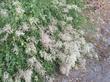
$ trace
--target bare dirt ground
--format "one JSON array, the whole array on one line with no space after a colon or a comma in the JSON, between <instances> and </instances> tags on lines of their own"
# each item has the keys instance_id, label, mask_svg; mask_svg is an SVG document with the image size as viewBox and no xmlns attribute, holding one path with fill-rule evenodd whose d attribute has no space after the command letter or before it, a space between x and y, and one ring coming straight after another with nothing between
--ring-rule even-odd
<instances>
[{"instance_id":1,"label":"bare dirt ground","mask_svg":"<svg viewBox=\"0 0 110 82\"><path fill-rule=\"evenodd\" d=\"M96 33L90 32L87 34L86 39L92 42L96 47L97 52L99 57L99 60L98 61L94 59L87 59L86 64L87 62L86 67L86 69L85 70L81 68L81 69L76 70L72 70L69 75L68 77L60 75L59 74L55 81L56 82L110 82L110 0L87 0L88 8L89 8L87 12L86 13L87 15L90 19L93 24L95 24L95 27L93 28L96 28Z\"/></svg>"}]
</instances>

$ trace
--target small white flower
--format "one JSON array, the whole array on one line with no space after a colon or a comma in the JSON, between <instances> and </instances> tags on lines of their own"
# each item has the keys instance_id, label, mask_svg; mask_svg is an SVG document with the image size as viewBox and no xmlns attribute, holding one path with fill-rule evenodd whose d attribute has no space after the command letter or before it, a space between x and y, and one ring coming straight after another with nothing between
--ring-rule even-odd
<instances>
[{"instance_id":1,"label":"small white flower","mask_svg":"<svg viewBox=\"0 0 110 82\"><path fill-rule=\"evenodd\" d=\"M84 45L86 44L86 41L84 37L80 37L82 38L79 38L81 44Z\"/></svg>"},{"instance_id":2,"label":"small white flower","mask_svg":"<svg viewBox=\"0 0 110 82\"><path fill-rule=\"evenodd\" d=\"M32 17L28 19L30 20L29 21L32 26L32 24L36 24L40 21L38 20L40 19Z\"/></svg>"},{"instance_id":3,"label":"small white flower","mask_svg":"<svg viewBox=\"0 0 110 82\"><path fill-rule=\"evenodd\" d=\"M6 41L9 35L10 34L6 34L2 39L0 39L1 42Z\"/></svg>"},{"instance_id":4,"label":"small white flower","mask_svg":"<svg viewBox=\"0 0 110 82\"><path fill-rule=\"evenodd\" d=\"M24 11L25 12L23 8L22 9L22 4L18 1L14 1L13 4L15 6L16 14L19 15L23 15Z\"/></svg>"},{"instance_id":5,"label":"small white flower","mask_svg":"<svg viewBox=\"0 0 110 82\"><path fill-rule=\"evenodd\" d=\"M76 5L67 5L67 8L70 9L74 9L79 12L81 12L81 9Z\"/></svg>"},{"instance_id":6,"label":"small white flower","mask_svg":"<svg viewBox=\"0 0 110 82\"><path fill-rule=\"evenodd\" d=\"M52 21L50 25L48 27L50 32L52 33L56 31L57 29L58 31L57 25L56 27L57 23L57 20L55 18L51 18L53 19L50 21Z\"/></svg>"},{"instance_id":7,"label":"small white flower","mask_svg":"<svg viewBox=\"0 0 110 82\"><path fill-rule=\"evenodd\" d=\"M72 6L71 5L67 5L67 9L72 9Z\"/></svg>"},{"instance_id":8,"label":"small white flower","mask_svg":"<svg viewBox=\"0 0 110 82\"><path fill-rule=\"evenodd\" d=\"M45 82L54 82L55 78L53 77L48 76L50 75L46 75L45 78Z\"/></svg>"},{"instance_id":9,"label":"small white flower","mask_svg":"<svg viewBox=\"0 0 110 82\"><path fill-rule=\"evenodd\" d=\"M27 40L28 41L36 44L39 40L35 40L37 39L33 36L32 37L28 37Z\"/></svg>"},{"instance_id":10,"label":"small white flower","mask_svg":"<svg viewBox=\"0 0 110 82\"><path fill-rule=\"evenodd\" d=\"M2 32L4 32L9 33L9 34L13 32L13 31L10 24L6 24L4 28L2 28Z\"/></svg>"},{"instance_id":11,"label":"small white flower","mask_svg":"<svg viewBox=\"0 0 110 82\"><path fill-rule=\"evenodd\" d=\"M52 3L54 4L58 4L60 2L57 0L53 0Z\"/></svg>"},{"instance_id":12,"label":"small white flower","mask_svg":"<svg viewBox=\"0 0 110 82\"><path fill-rule=\"evenodd\" d=\"M16 45L14 45L13 52L16 54L20 53L19 52L18 46Z\"/></svg>"},{"instance_id":13,"label":"small white flower","mask_svg":"<svg viewBox=\"0 0 110 82\"><path fill-rule=\"evenodd\" d=\"M4 17L8 17L8 10L4 9L1 9L0 11L0 15Z\"/></svg>"},{"instance_id":14,"label":"small white flower","mask_svg":"<svg viewBox=\"0 0 110 82\"><path fill-rule=\"evenodd\" d=\"M52 57L50 53L49 55L48 53L44 51L40 51L40 54L43 59L44 57L44 60L51 61L52 61Z\"/></svg>"},{"instance_id":15,"label":"small white flower","mask_svg":"<svg viewBox=\"0 0 110 82\"><path fill-rule=\"evenodd\" d=\"M37 53L36 47L35 47L34 43L30 42L29 44L28 42L26 49L25 48L26 52L25 50L26 54L32 55Z\"/></svg>"},{"instance_id":16,"label":"small white flower","mask_svg":"<svg viewBox=\"0 0 110 82\"><path fill-rule=\"evenodd\" d=\"M20 30L18 30L15 32L16 36L22 36L26 34Z\"/></svg>"},{"instance_id":17,"label":"small white flower","mask_svg":"<svg viewBox=\"0 0 110 82\"><path fill-rule=\"evenodd\" d=\"M25 11L21 8L23 7L16 7L18 8L14 8L16 9L16 13L19 15L22 15Z\"/></svg>"},{"instance_id":18,"label":"small white flower","mask_svg":"<svg viewBox=\"0 0 110 82\"><path fill-rule=\"evenodd\" d=\"M61 25L64 26L66 25L66 22L65 21L61 21Z\"/></svg>"},{"instance_id":19,"label":"small white flower","mask_svg":"<svg viewBox=\"0 0 110 82\"><path fill-rule=\"evenodd\" d=\"M41 75L44 76L45 75L45 71L41 63L34 57L33 57L29 59L28 62L28 63L34 67L36 72L37 72Z\"/></svg>"},{"instance_id":20,"label":"small white flower","mask_svg":"<svg viewBox=\"0 0 110 82\"><path fill-rule=\"evenodd\" d=\"M35 64L36 58L34 57L31 58L27 60L29 61L27 61L29 65L33 66L34 62Z\"/></svg>"},{"instance_id":21,"label":"small white flower","mask_svg":"<svg viewBox=\"0 0 110 82\"><path fill-rule=\"evenodd\" d=\"M68 24L66 28L64 30L65 32L69 32L71 34L75 33L74 32L73 26L70 24Z\"/></svg>"},{"instance_id":22,"label":"small white flower","mask_svg":"<svg viewBox=\"0 0 110 82\"><path fill-rule=\"evenodd\" d=\"M26 82L31 82L31 79L33 71L30 69L29 69L23 72L23 78L24 78Z\"/></svg>"},{"instance_id":23,"label":"small white flower","mask_svg":"<svg viewBox=\"0 0 110 82\"><path fill-rule=\"evenodd\" d=\"M82 30L79 30L79 32L82 36L83 35L86 33Z\"/></svg>"},{"instance_id":24,"label":"small white flower","mask_svg":"<svg viewBox=\"0 0 110 82\"><path fill-rule=\"evenodd\" d=\"M57 29L58 28L54 25L49 25L49 29L51 33L52 31L52 33L56 31Z\"/></svg>"},{"instance_id":25,"label":"small white flower","mask_svg":"<svg viewBox=\"0 0 110 82\"><path fill-rule=\"evenodd\" d=\"M20 6L22 4L18 1L13 1L13 5L16 6Z\"/></svg>"},{"instance_id":26,"label":"small white flower","mask_svg":"<svg viewBox=\"0 0 110 82\"><path fill-rule=\"evenodd\" d=\"M69 13L69 9L68 8L64 8L63 11L65 13Z\"/></svg>"},{"instance_id":27,"label":"small white flower","mask_svg":"<svg viewBox=\"0 0 110 82\"><path fill-rule=\"evenodd\" d=\"M67 17L67 21L72 21L73 19L73 17Z\"/></svg>"},{"instance_id":28,"label":"small white flower","mask_svg":"<svg viewBox=\"0 0 110 82\"><path fill-rule=\"evenodd\" d=\"M22 26L21 27L21 28L23 32L28 31L30 27L29 26L26 22L23 22Z\"/></svg>"},{"instance_id":29,"label":"small white flower","mask_svg":"<svg viewBox=\"0 0 110 82\"><path fill-rule=\"evenodd\" d=\"M9 76L9 73L8 72L4 72L3 79L7 80L6 79L8 80Z\"/></svg>"},{"instance_id":30,"label":"small white flower","mask_svg":"<svg viewBox=\"0 0 110 82\"><path fill-rule=\"evenodd\" d=\"M81 9L76 5L72 5L72 8L79 12L81 12Z\"/></svg>"},{"instance_id":31,"label":"small white flower","mask_svg":"<svg viewBox=\"0 0 110 82\"><path fill-rule=\"evenodd\" d=\"M59 2L59 6L63 6L65 5L61 2Z\"/></svg>"},{"instance_id":32,"label":"small white flower","mask_svg":"<svg viewBox=\"0 0 110 82\"><path fill-rule=\"evenodd\" d=\"M65 41L72 41L72 36L68 33L62 34L64 33L60 34L61 39Z\"/></svg>"},{"instance_id":33,"label":"small white flower","mask_svg":"<svg viewBox=\"0 0 110 82\"><path fill-rule=\"evenodd\" d=\"M39 80L37 74L35 77L35 81L37 82Z\"/></svg>"},{"instance_id":34,"label":"small white flower","mask_svg":"<svg viewBox=\"0 0 110 82\"><path fill-rule=\"evenodd\" d=\"M63 45L64 44L60 41L57 41L55 45L56 47L61 48Z\"/></svg>"}]
</instances>

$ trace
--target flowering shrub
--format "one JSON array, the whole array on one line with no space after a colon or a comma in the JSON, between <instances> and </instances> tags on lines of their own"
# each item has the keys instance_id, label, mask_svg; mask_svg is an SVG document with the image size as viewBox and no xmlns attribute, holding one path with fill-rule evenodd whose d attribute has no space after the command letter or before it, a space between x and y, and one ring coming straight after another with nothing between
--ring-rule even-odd
<instances>
[{"instance_id":1,"label":"flowering shrub","mask_svg":"<svg viewBox=\"0 0 110 82\"><path fill-rule=\"evenodd\" d=\"M93 52L95 52L93 48L93 44L87 43L83 36L84 35L83 31L77 28L83 27L83 24L85 19L82 15L83 5L82 7L83 1L81 0L30 0L10 0L12 1L7 0L3 0L1 1L0 2L0 81L3 82L21 82L21 79L23 79L27 82L37 82L36 79L39 80L39 76L43 77L47 76L55 71L56 63L60 65L59 69L62 74L68 75L72 67L75 67L75 62L79 59L84 58L82 57L89 54L93 54ZM90 56L97 57L95 54ZM31 77L33 78L31 81Z\"/></svg>"}]
</instances>

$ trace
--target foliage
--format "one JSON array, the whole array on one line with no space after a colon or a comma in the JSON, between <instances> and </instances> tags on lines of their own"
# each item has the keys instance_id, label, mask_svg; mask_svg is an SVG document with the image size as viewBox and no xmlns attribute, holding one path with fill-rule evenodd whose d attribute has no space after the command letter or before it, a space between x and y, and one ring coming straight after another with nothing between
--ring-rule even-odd
<instances>
[{"instance_id":1,"label":"foliage","mask_svg":"<svg viewBox=\"0 0 110 82\"><path fill-rule=\"evenodd\" d=\"M54 72L55 68L55 63L53 62L47 61L42 58L41 58L39 54L40 50L45 50L40 40L41 36L41 30L48 27L52 20L52 18L55 18L57 20L57 24L58 30L53 33L53 34L57 41L59 33L63 30L62 29L60 26L61 26L59 22L61 21L65 21L65 22L74 26L74 28L78 28L82 27L83 24L85 19L82 15L82 12L78 12L75 8L69 9L67 8L68 11L65 17L65 12L62 11L64 10L63 6L62 6L57 3L54 2L57 1L61 3L64 0L15 0L17 1L11 0L1 0L0 3L0 44L0 81L2 82L1 79L3 75L4 72L6 71L12 76L18 72L20 68L21 69L26 69L29 67L27 61L30 57L35 56L37 57L39 61L41 61L43 66L47 72L48 74L52 74ZM32 54L28 54L25 52L27 48L27 44L30 43L31 38L30 40L29 38L33 37L34 35L35 41L33 44L34 44L37 52L34 52L34 50L29 50L33 52ZM66 0L66 4L72 5L76 5L77 8L83 10L81 9L83 6L83 1L81 0ZM73 20L69 19L69 21L68 22L68 17L73 18ZM31 45L29 46L32 47Z\"/></svg>"}]
</instances>

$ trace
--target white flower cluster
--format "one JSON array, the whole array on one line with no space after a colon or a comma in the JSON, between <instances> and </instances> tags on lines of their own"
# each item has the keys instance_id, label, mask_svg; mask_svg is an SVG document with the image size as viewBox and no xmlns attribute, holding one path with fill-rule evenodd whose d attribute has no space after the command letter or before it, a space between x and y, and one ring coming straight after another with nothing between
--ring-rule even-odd
<instances>
[{"instance_id":1,"label":"white flower cluster","mask_svg":"<svg viewBox=\"0 0 110 82\"><path fill-rule=\"evenodd\" d=\"M60 10L64 13L63 14L62 16L69 22L70 22L74 20L73 17L66 15L71 11L69 10L73 10L73 8L76 12L81 13L81 11L82 13L81 8L74 4L68 4L67 5L66 0L60 0L62 1L55 0L54 3L55 4L58 6L60 6L58 7L62 9ZM59 2L59 3L58 4L58 2Z\"/></svg>"},{"instance_id":2,"label":"white flower cluster","mask_svg":"<svg viewBox=\"0 0 110 82\"><path fill-rule=\"evenodd\" d=\"M30 42L29 44L28 42L25 50L26 54L33 56L33 54L36 54L37 52L35 45L33 42Z\"/></svg>"},{"instance_id":3,"label":"white flower cluster","mask_svg":"<svg viewBox=\"0 0 110 82\"><path fill-rule=\"evenodd\" d=\"M33 56L32 58L28 59L28 64L33 68L34 66L36 73L37 71L40 75L44 76L46 71L44 69L41 63Z\"/></svg>"},{"instance_id":4,"label":"white flower cluster","mask_svg":"<svg viewBox=\"0 0 110 82\"><path fill-rule=\"evenodd\" d=\"M6 24L1 30L0 28L0 34L5 33L4 37L0 40L0 41L4 42L2 41L6 41L9 35L9 34L13 33L13 30L10 24Z\"/></svg>"},{"instance_id":5,"label":"white flower cluster","mask_svg":"<svg viewBox=\"0 0 110 82\"><path fill-rule=\"evenodd\" d=\"M57 22L58 21L54 19L56 18L52 18L51 23L48 27L49 27L50 32L52 33L57 30L59 29L57 27L56 29Z\"/></svg>"},{"instance_id":6,"label":"white flower cluster","mask_svg":"<svg viewBox=\"0 0 110 82\"><path fill-rule=\"evenodd\" d=\"M64 11L62 12L67 13L69 13L69 10L73 9L78 12L81 12L81 8L74 4L70 5L72 4L67 4L66 0L62 0L64 1L60 0L62 1L54 0L54 2L53 3L58 5L58 6L62 7Z\"/></svg>"},{"instance_id":7,"label":"white flower cluster","mask_svg":"<svg viewBox=\"0 0 110 82\"><path fill-rule=\"evenodd\" d=\"M15 44L13 44L13 49L12 50L17 56L19 53L19 49L17 45Z\"/></svg>"},{"instance_id":8,"label":"white flower cluster","mask_svg":"<svg viewBox=\"0 0 110 82\"><path fill-rule=\"evenodd\" d=\"M22 16L24 13L26 11L22 8L22 4L18 1L13 1L13 5L15 6L16 13L18 16Z\"/></svg>"},{"instance_id":9,"label":"white flower cluster","mask_svg":"<svg viewBox=\"0 0 110 82\"><path fill-rule=\"evenodd\" d=\"M34 17L31 17L30 16L29 21L31 25L36 24L39 22L39 19Z\"/></svg>"},{"instance_id":10,"label":"white flower cluster","mask_svg":"<svg viewBox=\"0 0 110 82\"><path fill-rule=\"evenodd\" d=\"M15 34L17 35L15 36L22 36L26 34L20 30L16 30Z\"/></svg>"},{"instance_id":11,"label":"white flower cluster","mask_svg":"<svg viewBox=\"0 0 110 82\"><path fill-rule=\"evenodd\" d=\"M19 69L19 71L15 76L15 80L10 82L21 82L21 79L24 79L25 81L26 82L31 82L32 73L33 73L32 69L23 70Z\"/></svg>"},{"instance_id":12,"label":"white flower cluster","mask_svg":"<svg viewBox=\"0 0 110 82\"><path fill-rule=\"evenodd\" d=\"M12 80L12 76L11 78L8 72L4 72L3 81L4 82L21 82L21 79L24 79L25 81L26 82L32 82L32 80L33 68L34 68L36 72L43 76L45 75L45 71L43 67L39 61L34 57L31 58L27 60L28 63L31 67L25 70L19 69L19 71L15 74L15 78L16 79ZM37 80L38 80L37 76L36 79Z\"/></svg>"},{"instance_id":13,"label":"white flower cluster","mask_svg":"<svg viewBox=\"0 0 110 82\"><path fill-rule=\"evenodd\" d=\"M40 51L40 55L43 59L44 57L44 60L53 62L51 61L56 59L54 58L56 57L54 57L50 54L45 51Z\"/></svg>"},{"instance_id":14,"label":"white flower cluster","mask_svg":"<svg viewBox=\"0 0 110 82\"><path fill-rule=\"evenodd\" d=\"M0 15L4 17L8 17L8 10L4 9L1 9L0 11Z\"/></svg>"},{"instance_id":15,"label":"white flower cluster","mask_svg":"<svg viewBox=\"0 0 110 82\"><path fill-rule=\"evenodd\" d=\"M76 5L67 5L67 9L74 9L79 12L81 12L81 9Z\"/></svg>"},{"instance_id":16,"label":"white flower cluster","mask_svg":"<svg viewBox=\"0 0 110 82\"><path fill-rule=\"evenodd\" d=\"M64 28L62 33L61 31L59 34L60 39L56 41L52 40L54 39L50 39L52 36L47 34L45 35L49 37L44 37L47 39L42 38L45 40L43 41L42 42L45 47L44 41L45 42L49 45L52 45L47 47L51 48L50 49L51 57L50 54L46 53L46 51L41 53L41 55L44 59L48 61L49 60L53 58L59 58L57 59L61 60L62 63L60 63L60 70L62 74L68 75L70 70L71 70L71 68L75 67L76 63L75 63L78 59L80 59L78 60L83 59L84 56L87 56L91 58L96 58L98 59L97 53L95 52L93 44L89 43L87 43L84 37L83 38L84 32L80 30L77 30L73 29L71 25L65 25L67 26L61 28ZM51 43L49 43L50 41L51 40Z\"/></svg>"},{"instance_id":17,"label":"white flower cluster","mask_svg":"<svg viewBox=\"0 0 110 82\"><path fill-rule=\"evenodd\" d=\"M8 72L5 71L3 75L3 82L13 82L13 81Z\"/></svg>"},{"instance_id":18,"label":"white flower cluster","mask_svg":"<svg viewBox=\"0 0 110 82\"><path fill-rule=\"evenodd\" d=\"M29 26L26 22L21 23L23 24L18 28L19 29L15 31L16 36L21 36L25 35L26 34L24 33L28 31L30 27Z\"/></svg>"},{"instance_id":19,"label":"white flower cluster","mask_svg":"<svg viewBox=\"0 0 110 82\"><path fill-rule=\"evenodd\" d=\"M10 34L13 32L13 31L10 24L6 24L2 29L2 33L3 32Z\"/></svg>"}]
</instances>

